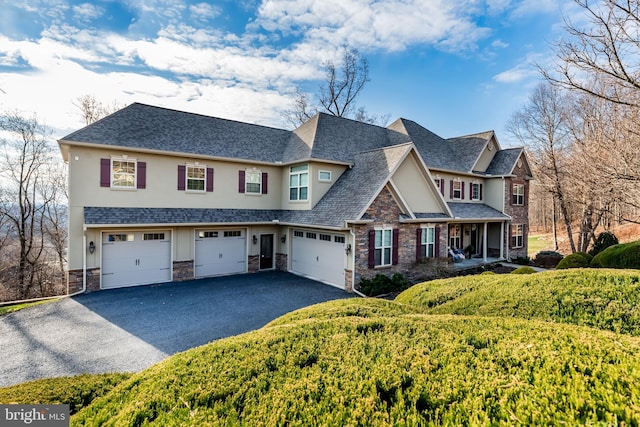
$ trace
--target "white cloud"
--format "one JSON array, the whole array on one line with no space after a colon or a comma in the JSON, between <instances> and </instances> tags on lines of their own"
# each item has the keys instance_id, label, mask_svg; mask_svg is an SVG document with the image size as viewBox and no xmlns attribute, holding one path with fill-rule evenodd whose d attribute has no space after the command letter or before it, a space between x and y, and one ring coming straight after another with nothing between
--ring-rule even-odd
<instances>
[{"instance_id":1,"label":"white cloud","mask_svg":"<svg viewBox=\"0 0 640 427\"><path fill-rule=\"evenodd\" d=\"M85 21L89 21L100 17L104 13L104 9L98 6L91 4L87 3L83 3L72 7L74 18L80 20Z\"/></svg>"},{"instance_id":2,"label":"white cloud","mask_svg":"<svg viewBox=\"0 0 640 427\"><path fill-rule=\"evenodd\" d=\"M543 13L551 13L555 12L559 13L561 9L561 3L556 0L523 0L516 3L517 5L511 14L512 18L520 18L524 16L528 16Z\"/></svg>"},{"instance_id":3,"label":"white cloud","mask_svg":"<svg viewBox=\"0 0 640 427\"><path fill-rule=\"evenodd\" d=\"M216 6L206 3L200 3L189 6L189 10L192 18L199 20L206 20L214 18L220 15L222 11L221 7Z\"/></svg>"}]
</instances>

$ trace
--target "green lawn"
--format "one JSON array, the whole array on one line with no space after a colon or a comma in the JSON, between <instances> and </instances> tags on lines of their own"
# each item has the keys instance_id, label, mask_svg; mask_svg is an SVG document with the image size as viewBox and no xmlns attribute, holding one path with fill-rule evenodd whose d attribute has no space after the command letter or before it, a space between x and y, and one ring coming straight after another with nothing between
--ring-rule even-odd
<instances>
[{"instance_id":1,"label":"green lawn","mask_svg":"<svg viewBox=\"0 0 640 427\"><path fill-rule=\"evenodd\" d=\"M25 308L34 306L50 302L57 301L57 298L50 299L38 301L25 303L15 304L0 306L0 316L6 314L21 310Z\"/></svg>"},{"instance_id":2,"label":"green lawn","mask_svg":"<svg viewBox=\"0 0 640 427\"><path fill-rule=\"evenodd\" d=\"M531 235L531 233L528 237L528 255L532 258L539 252L543 250L553 250L553 245L552 238L548 235Z\"/></svg>"}]
</instances>

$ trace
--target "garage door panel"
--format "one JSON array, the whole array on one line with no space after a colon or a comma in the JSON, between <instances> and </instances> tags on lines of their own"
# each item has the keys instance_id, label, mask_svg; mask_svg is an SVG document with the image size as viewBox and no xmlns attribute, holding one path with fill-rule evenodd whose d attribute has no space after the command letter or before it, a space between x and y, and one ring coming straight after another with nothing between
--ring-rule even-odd
<instances>
[{"instance_id":1,"label":"garage door panel","mask_svg":"<svg viewBox=\"0 0 640 427\"><path fill-rule=\"evenodd\" d=\"M221 275L233 274L246 272L247 265L246 248L246 233L241 230L199 230L196 232L195 249L195 274L197 278Z\"/></svg>"},{"instance_id":2,"label":"garage door panel","mask_svg":"<svg viewBox=\"0 0 640 427\"><path fill-rule=\"evenodd\" d=\"M128 231L128 232L103 233L102 256L102 288L111 288L167 282L171 280L172 273L171 266L171 249L170 232L166 231L150 233Z\"/></svg>"},{"instance_id":3,"label":"garage door panel","mask_svg":"<svg viewBox=\"0 0 640 427\"><path fill-rule=\"evenodd\" d=\"M344 248L344 235L322 232L294 230L292 249L292 272L299 274L327 283L343 288L345 283L344 276L345 261Z\"/></svg>"}]
</instances>

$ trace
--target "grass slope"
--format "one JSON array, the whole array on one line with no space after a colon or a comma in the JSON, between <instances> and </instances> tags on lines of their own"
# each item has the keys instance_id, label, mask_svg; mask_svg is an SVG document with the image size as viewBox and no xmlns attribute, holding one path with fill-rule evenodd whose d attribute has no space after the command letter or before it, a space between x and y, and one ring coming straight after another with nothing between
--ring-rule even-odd
<instances>
[{"instance_id":1,"label":"grass slope","mask_svg":"<svg viewBox=\"0 0 640 427\"><path fill-rule=\"evenodd\" d=\"M640 336L640 271L574 269L570 270L551 271L528 275L481 275L431 281L414 286L398 296L395 301L421 308L423 313L515 317L530 319L538 319L589 326L596 328Z\"/></svg>"}]
</instances>

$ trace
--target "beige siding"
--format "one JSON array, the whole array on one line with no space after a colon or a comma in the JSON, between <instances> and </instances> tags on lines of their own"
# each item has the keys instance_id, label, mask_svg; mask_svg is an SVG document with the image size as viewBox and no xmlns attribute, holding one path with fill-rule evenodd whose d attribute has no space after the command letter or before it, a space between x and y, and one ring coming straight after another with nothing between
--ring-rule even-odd
<instances>
[{"instance_id":1,"label":"beige siding","mask_svg":"<svg viewBox=\"0 0 640 427\"><path fill-rule=\"evenodd\" d=\"M148 154L128 154L128 158L146 162L147 166L146 179L146 189L120 190L100 187L100 159L124 154L118 151L111 151L74 147L70 147L70 206L129 207L174 207L207 208L270 209L280 209L281 187L277 184L281 181L282 171L280 167L185 158ZM193 192L177 190L177 165L194 164L196 160L200 165L214 169L214 192ZM264 195L243 194L238 191L238 171L243 170L251 170L254 166L258 172L268 172L268 194Z\"/></svg>"},{"instance_id":2,"label":"beige siding","mask_svg":"<svg viewBox=\"0 0 640 427\"><path fill-rule=\"evenodd\" d=\"M422 171L415 157L412 155L406 158L393 175L392 179L402 197L413 212L428 213L442 213L444 210L437 195L435 186Z\"/></svg>"},{"instance_id":3,"label":"beige siding","mask_svg":"<svg viewBox=\"0 0 640 427\"><path fill-rule=\"evenodd\" d=\"M340 177L346 169L346 166L321 163L314 163L316 162L310 164L310 178L311 186L310 190L311 192L312 206L314 206L318 203L331 187ZM320 181L319 176L320 171L327 171L331 173L331 182ZM288 192L288 185L286 192Z\"/></svg>"},{"instance_id":4,"label":"beige siding","mask_svg":"<svg viewBox=\"0 0 640 427\"><path fill-rule=\"evenodd\" d=\"M503 197L504 191L504 180L501 178L495 178L486 180L485 187L485 203L489 206L493 208L502 212L504 211L504 201Z\"/></svg>"},{"instance_id":5,"label":"beige siding","mask_svg":"<svg viewBox=\"0 0 640 427\"><path fill-rule=\"evenodd\" d=\"M476 171L480 171L485 172L488 167L493 159L497 150L497 143L496 145L492 138L491 144L493 147L492 151L485 148L474 168Z\"/></svg>"}]
</instances>

